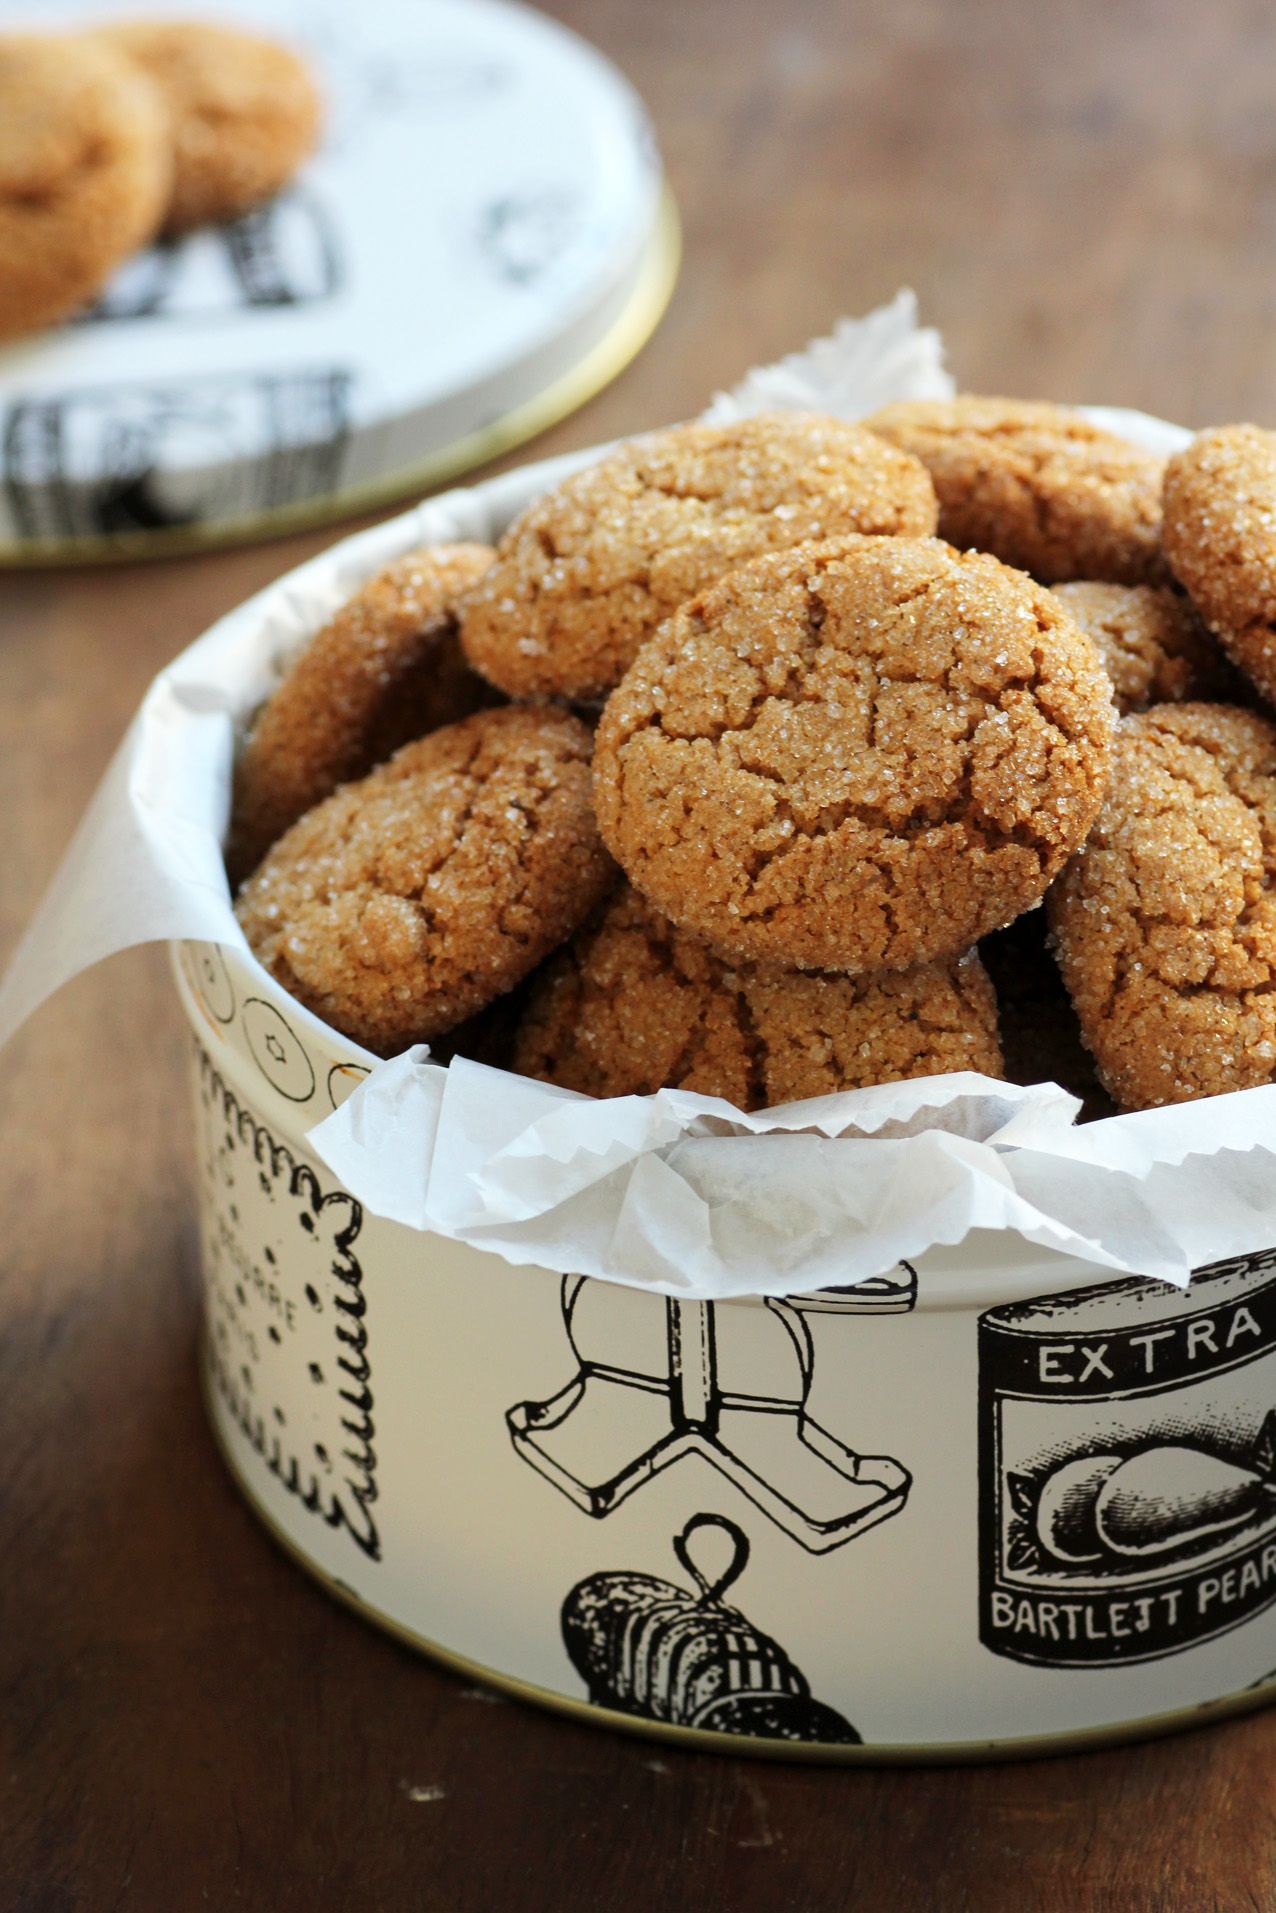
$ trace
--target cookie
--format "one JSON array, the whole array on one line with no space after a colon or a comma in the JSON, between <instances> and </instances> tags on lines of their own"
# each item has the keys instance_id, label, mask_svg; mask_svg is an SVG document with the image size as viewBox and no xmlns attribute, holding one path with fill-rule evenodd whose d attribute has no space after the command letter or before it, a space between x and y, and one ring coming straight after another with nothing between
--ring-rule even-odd
<instances>
[{"instance_id":1,"label":"cookie","mask_svg":"<svg viewBox=\"0 0 1276 1913\"><path fill-rule=\"evenodd\" d=\"M728 956L858 974L954 954L1033 904L1087 833L1101 801L1114 723L1109 684L1093 646L1050 593L985 554L961 554L937 540L859 538L753 561L681 609L643 649L603 712L595 748L595 799L604 839L634 884L663 912Z\"/></svg>"},{"instance_id":2,"label":"cookie","mask_svg":"<svg viewBox=\"0 0 1276 1913\"><path fill-rule=\"evenodd\" d=\"M493 556L486 545L461 544L410 553L373 576L300 651L252 724L236 765L228 864L235 879L248 873L285 829L342 783L362 776L406 742L467 715L492 699L488 687L469 670L460 652L454 609L457 594L481 575Z\"/></svg>"},{"instance_id":3,"label":"cookie","mask_svg":"<svg viewBox=\"0 0 1276 1913\"><path fill-rule=\"evenodd\" d=\"M560 696L585 702L603 696L618 683L644 641L685 601L752 556L843 533L929 533L935 530L936 508L931 484L920 464L852 425L812 415L775 413L724 425L689 424L633 441L539 499L501 538L496 563L462 606L462 643L474 667L513 698Z\"/></svg>"},{"instance_id":4,"label":"cookie","mask_svg":"<svg viewBox=\"0 0 1276 1913\"><path fill-rule=\"evenodd\" d=\"M1271 1082L1276 1073L1276 724L1228 705L1163 705L1123 720L1118 730L1109 790L1089 841L1050 893L1048 909L1060 969L1101 1077L1114 1099L1127 1110L1176 1102Z\"/></svg>"},{"instance_id":5,"label":"cookie","mask_svg":"<svg viewBox=\"0 0 1276 1913\"><path fill-rule=\"evenodd\" d=\"M112 49L75 36L0 35L0 337L13 337L61 320L92 297L120 261L154 235L171 186L171 156L164 108L154 88Z\"/></svg>"},{"instance_id":6,"label":"cookie","mask_svg":"<svg viewBox=\"0 0 1276 1913\"><path fill-rule=\"evenodd\" d=\"M1251 425L1236 425L1204 432L1168 461L1164 489L1164 550L1174 573L1221 644L1268 701L1276 702L1276 434Z\"/></svg>"},{"instance_id":7,"label":"cookie","mask_svg":"<svg viewBox=\"0 0 1276 1913\"><path fill-rule=\"evenodd\" d=\"M1163 461L1087 421L1081 414L1051 404L961 395L951 400L906 401L888 406L865 421L869 428L922 461L929 471L939 498L939 534L957 546L986 550L1047 584L1078 579L1130 584L1164 581L1165 570L1159 542Z\"/></svg>"},{"instance_id":8,"label":"cookie","mask_svg":"<svg viewBox=\"0 0 1276 1913\"><path fill-rule=\"evenodd\" d=\"M1122 716L1160 703L1225 697L1230 675L1220 654L1187 601L1168 587L1115 585L1086 581L1057 585L1054 593L1096 645L1112 684L1115 705Z\"/></svg>"},{"instance_id":9,"label":"cookie","mask_svg":"<svg viewBox=\"0 0 1276 1913\"><path fill-rule=\"evenodd\" d=\"M453 1027L514 985L578 927L615 877L596 830L590 802L590 732L577 719L555 711L503 708L483 711L407 745L362 781L344 785L290 828L242 890L235 909L251 949L285 989L327 1022L373 1050L387 1055Z\"/></svg>"},{"instance_id":10,"label":"cookie","mask_svg":"<svg viewBox=\"0 0 1276 1913\"><path fill-rule=\"evenodd\" d=\"M233 220L276 193L293 175L318 141L322 104L308 68L296 54L280 43L239 30L204 22L155 19L97 28L93 38L106 41L135 63L158 88L170 113L173 162L172 191L164 217L165 231L175 235L201 225Z\"/></svg>"},{"instance_id":11,"label":"cookie","mask_svg":"<svg viewBox=\"0 0 1276 1913\"><path fill-rule=\"evenodd\" d=\"M624 1096L673 1087L725 1098L744 1111L865 1086L963 1069L1001 1075L996 1002L987 976L975 955L859 979L746 963L731 967L661 915L628 885L623 885L538 979L513 1048L516 1070L595 1096Z\"/></svg>"}]
</instances>

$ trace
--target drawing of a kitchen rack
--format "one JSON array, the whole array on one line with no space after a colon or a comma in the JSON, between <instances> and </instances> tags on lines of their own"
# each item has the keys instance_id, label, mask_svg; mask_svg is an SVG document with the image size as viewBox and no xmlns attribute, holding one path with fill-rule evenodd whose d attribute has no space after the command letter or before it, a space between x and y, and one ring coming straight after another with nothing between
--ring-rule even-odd
<instances>
[{"instance_id":1,"label":"drawing of a kitchen rack","mask_svg":"<svg viewBox=\"0 0 1276 1913\"><path fill-rule=\"evenodd\" d=\"M546 1400L519 1402L507 1411L506 1422L516 1453L586 1514L602 1519L663 1470L694 1454L707 1461L792 1539L814 1554L833 1550L900 1511L907 1499L912 1477L898 1459L853 1449L813 1418L807 1406L814 1377L814 1346L806 1315L906 1313L916 1302L916 1273L904 1264L887 1278L790 1300L766 1298L763 1305L776 1327L768 1349L759 1347L755 1311L652 1296L641 1347L635 1343L633 1316L627 1313L622 1349L608 1320L605 1286L575 1275L564 1277L561 1294L564 1328L578 1368L566 1385Z\"/></svg>"}]
</instances>

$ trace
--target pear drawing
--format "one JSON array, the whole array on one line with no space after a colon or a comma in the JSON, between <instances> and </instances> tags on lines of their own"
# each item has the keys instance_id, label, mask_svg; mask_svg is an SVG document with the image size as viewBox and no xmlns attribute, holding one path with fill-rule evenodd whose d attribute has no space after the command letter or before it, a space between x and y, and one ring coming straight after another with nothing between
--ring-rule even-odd
<instances>
[{"instance_id":1,"label":"pear drawing","mask_svg":"<svg viewBox=\"0 0 1276 1913\"><path fill-rule=\"evenodd\" d=\"M1093 1513L1100 1542L1112 1553L1127 1557L1152 1556L1184 1547L1242 1524L1271 1507L1276 1488L1253 1469L1185 1445L1165 1444L1127 1458L1109 1474L1099 1491Z\"/></svg>"}]
</instances>

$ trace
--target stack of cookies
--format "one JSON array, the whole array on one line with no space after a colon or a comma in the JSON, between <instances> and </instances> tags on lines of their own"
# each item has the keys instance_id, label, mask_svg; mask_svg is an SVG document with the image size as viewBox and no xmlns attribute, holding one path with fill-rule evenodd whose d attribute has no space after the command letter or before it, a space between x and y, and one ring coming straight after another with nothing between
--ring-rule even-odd
<instances>
[{"instance_id":1,"label":"stack of cookies","mask_svg":"<svg viewBox=\"0 0 1276 1913\"><path fill-rule=\"evenodd\" d=\"M125 257L161 234L171 237L203 224L234 219L280 190L315 145L321 120L318 96L306 66L287 48L245 32L196 22L151 19L74 34L0 34L0 338L13 337L62 320L92 298Z\"/></svg>"},{"instance_id":2,"label":"stack of cookies","mask_svg":"<svg viewBox=\"0 0 1276 1913\"><path fill-rule=\"evenodd\" d=\"M283 986L329 1023L382 1055L427 1039L597 1097L683 1087L754 1109L856 1087L959 1070L1067 1081L1094 1110L1171 1102L1276 1080L1276 728L1259 703L1276 695L1276 437L1246 427L1206 434L1166 466L1073 413L1048 405L962 398L894 405L859 426L792 412L675 428L629 443L535 502L492 550L468 544L415 553L379 574L306 645L252 723L238 758L228 860L248 943Z\"/></svg>"}]
</instances>

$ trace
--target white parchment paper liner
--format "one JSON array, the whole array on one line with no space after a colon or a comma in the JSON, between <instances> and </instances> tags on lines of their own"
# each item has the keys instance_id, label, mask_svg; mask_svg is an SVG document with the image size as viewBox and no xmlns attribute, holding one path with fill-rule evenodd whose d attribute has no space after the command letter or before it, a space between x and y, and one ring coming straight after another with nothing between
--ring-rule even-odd
<instances>
[{"instance_id":1,"label":"white parchment paper liner","mask_svg":"<svg viewBox=\"0 0 1276 1913\"><path fill-rule=\"evenodd\" d=\"M738 1294L796 1294L867 1279L933 1246L959 1244L974 1230L1009 1232L1038 1249L1079 1258L1068 1279L1080 1282L1135 1272L1184 1285L1194 1265L1276 1243L1276 1086L1076 1128L1077 1101L1052 1084L1024 1089L970 1074L936 1077L745 1115L723 1102L675 1090L599 1102L460 1059L443 1069L420 1047L378 1066L340 1109L308 1133L310 1146L372 1212L522 1261L704 1300ZM151 940L196 939L232 946L251 962L234 916L221 857L236 729L275 682L281 663L376 567L422 542L494 537L535 494L598 455L598 447L444 495L324 553L231 613L154 680L0 986L0 1043L65 980L112 953ZM716 397L709 417L788 407L861 415L892 399L950 392L938 336L918 326L911 294L897 300ZM1140 414L1103 412L1103 422L1160 452L1186 442L1186 432Z\"/></svg>"}]
</instances>

